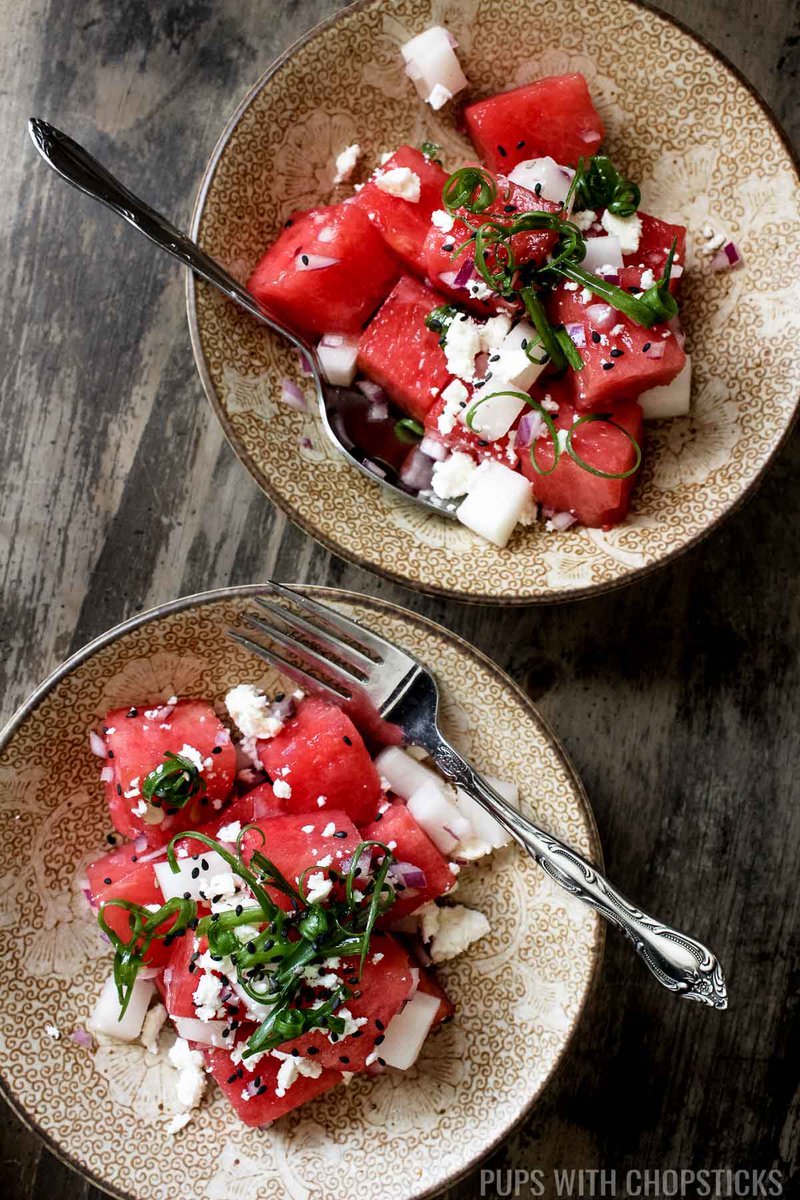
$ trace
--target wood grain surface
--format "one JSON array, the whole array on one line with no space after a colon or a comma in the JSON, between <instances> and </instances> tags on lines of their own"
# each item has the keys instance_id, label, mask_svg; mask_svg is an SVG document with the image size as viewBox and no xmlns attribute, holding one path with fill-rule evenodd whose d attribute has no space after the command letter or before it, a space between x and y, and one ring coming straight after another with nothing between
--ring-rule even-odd
<instances>
[{"instance_id":1,"label":"wood grain surface","mask_svg":"<svg viewBox=\"0 0 800 1200\"><path fill-rule=\"evenodd\" d=\"M263 497L230 452L202 394L190 351L180 272L119 221L56 181L40 164L27 138L26 117L35 113L70 131L160 209L186 222L203 166L229 113L249 83L299 34L339 7L331 0L0 0L0 132L5 149L0 179L4 280L0 301L0 580L0 694L4 718L66 654L128 615L181 594L269 577L332 584L380 595L425 613L478 644L523 684L558 730L587 786L597 816L610 876L650 910L705 937L719 953L728 973L733 1005L724 1016L679 1002L656 987L619 936L610 932L602 978L566 1063L531 1116L488 1165L534 1169L780 1169L786 1190L798 1168L800 948L798 941L800 833L797 774L800 619L798 588L800 442L795 435L756 496L710 540L653 577L609 596L555 608L508 611L461 606L408 593L334 559L295 529ZM800 12L794 0L667 0L661 5L728 55L760 91L797 142ZM11 1200L83 1200L101 1195L53 1158L4 1106L0 1110L0 1194ZM480 1195L478 1173L447 1193L454 1200Z\"/></svg>"}]
</instances>

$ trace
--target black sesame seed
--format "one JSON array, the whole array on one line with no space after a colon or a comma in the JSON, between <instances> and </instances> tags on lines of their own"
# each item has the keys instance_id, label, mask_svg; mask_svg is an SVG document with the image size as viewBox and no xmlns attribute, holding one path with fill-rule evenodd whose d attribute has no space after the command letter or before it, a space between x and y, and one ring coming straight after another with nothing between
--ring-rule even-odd
<instances>
[{"instance_id":1,"label":"black sesame seed","mask_svg":"<svg viewBox=\"0 0 800 1200\"><path fill-rule=\"evenodd\" d=\"M131 862L134 863L138 861L138 856L136 855L132 855L131 858Z\"/></svg>"},{"instance_id":2,"label":"black sesame seed","mask_svg":"<svg viewBox=\"0 0 800 1200\"><path fill-rule=\"evenodd\" d=\"M652 343L648 342L643 345L642 350L645 353L649 351L651 347L651 344Z\"/></svg>"},{"instance_id":3,"label":"black sesame seed","mask_svg":"<svg viewBox=\"0 0 800 1200\"><path fill-rule=\"evenodd\" d=\"M235 909L235 913L238 917L239 916L241 915L243 911L243 907L241 904L237 904L236 908Z\"/></svg>"},{"instance_id":4,"label":"black sesame seed","mask_svg":"<svg viewBox=\"0 0 800 1200\"><path fill-rule=\"evenodd\" d=\"M542 189L542 185L540 182L536 182L534 189L534 192L537 197L541 196Z\"/></svg>"},{"instance_id":5,"label":"black sesame seed","mask_svg":"<svg viewBox=\"0 0 800 1200\"><path fill-rule=\"evenodd\" d=\"M188 970L191 975L197 970L197 966L195 962L190 962L188 966Z\"/></svg>"},{"instance_id":6,"label":"black sesame seed","mask_svg":"<svg viewBox=\"0 0 800 1200\"><path fill-rule=\"evenodd\" d=\"M225 1038L229 1037L231 1032L230 1028L226 1027L221 1031L221 1035L224 1039Z\"/></svg>"},{"instance_id":7,"label":"black sesame seed","mask_svg":"<svg viewBox=\"0 0 800 1200\"><path fill-rule=\"evenodd\" d=\"M191 873L191 878L196 879L199 877L200 871L199 867L194 867Z\"/></svg>"},{"instance_id":8,"label":"black sesame seed","mask_svg":"<svg viewBox=\"0 0 800 1200\"><path fill-rule=\"evenodd\" d=\"M291 227L294 223L294 219L290 218L285 221L284 225L286 228Z\"/></svg>"},{"instance_id":9,"label":"black sesame seed","mask_svg":"<svg viewBox=\"0 0 800 1200\"><path fill-rule=\"evenodd\" d=\"M447 243L442 246L442 250L446 252L451 252L455 248L453 243Z\"/></svg>"},{"instance_id":10,"label":"black sesame seed","mask_svg":"<svg viewBox=\"0 0 800 1200\"><path fill-rule=\"evenodd\" d=\"M490 357L488 361L491 362L489 363L499 361L501 356L499 354L495 354L491 356Z\"/></svg>"},{"instance_id":11,"label":"black sesame seed","mask_svg":"<svg viewBox=\"0 0 800 1200\"><path fill-rule=\"evenodd\" d=\"M108 759L114 759L115 756L113 751L109 749L107 752L107 755Z\"/></svg>"},{"instance_id":12,"label":"black sesame seed","mask_svg":"<svg viewBox=\"0 0 800 1200\"><path fill-rule=\"evenodd\" d=\"M363 1036L363 1030L359 1029L355 1029L350 1036L353 1038L359 1038Z\"/></svg>"},{"instance_id":13,"label":"black sesame seed","mask_svg":"<svg viewBox=\"0 0 800 1200\"><path fill-rule=\"evenodd\" d=\"M222 753L222 747L220 746L214 746L212 749L212 754L218 754Z\"/></svg>"},{"instance_id":14,"label":"black sesame seed","mask_svg":"<svg viewBox=\"0 0 800 1200\"><path fill-rule=\"evenodd\" d=\"M350 1060L348 1056L347 1056L341 1055L343 1056L339 1056L339 1061L345 1065L349 1064Z\"/></svg>"},{"instance_id":15,"label":"black sesame seed","mask_svg":"<svg viewBox=\"0 0 800 1200\"><path fill-rule=\"evenodd\" d=\"M524 140L519 140L516 145L516 149L522 149L525 145L525 140L523 139Z\"/></svg>"},{"instance_id":16,"label":"black sesame seed","mask_svg":"<svg viewBox=\"0 0 800 1200\"><path fill-rule=\"evenodd\" d=\"M640 287L636 286L630 286L627 290L633 295L639 294L644 290Z\"/></svg>"},{"instance_id":17,"label":"black sesame seed","mask_svg":"<svg viewBox=\"0 0 800 1200\"><path fill-rule=\"evenodd\" d=\"M507 151L503 146L498 144L497 149L499 154L503 157L507 157Z\"/></svg>"},{"instance_id":18,"label":"black sesame seed","mask_svg":"<svg viewBox=\"0 0 800 1200\"><path fill-rule=\"evenodd\" d=\"M201 860L201 865L204 871L205 871L209 869L209 865L206 859L204 858L202 859Z\"/></svg>"},{"instance_id":19,"label":"black sesame seed","mask_svg":"<svg viewBox=\"0 0 800 1200\"><path fill-rule=\"evenodd\" d=\"M614 368L614 363L612 362L602 363L603 370L608 371Z\"/></svg>"},{"instance_id":20,"label":"black sesame seed","mask_svg":"<svg viewBox=\"0 0 800 1200\"><path fill-rule=\"evenodd\" d=\"M316 1046L308 1046L306 1052L309 1055L315 1055L319 1053L319 1048Z\"/></svg>"},{"instance_id":21,"label":"black sesame seed","mask_svg":"<svg viewBox=\"0 0 800 1200\"><path fill-rule=\"evenodd\" d=\"M196 930L199 924L199 918L194 917L190 920L189 924L192 929Z\"/></svg>"},{"instance_id":22,"label":"black sesame seed","mask_svg":"<svg viewBox=\"0 0 800 1200\"><path fill-rule=\"evenodd\" d=\"M128 718L134 718L138 716L138 709L132 707L128 712L127 715Z\"/></svg>"},{"instance_id":23,"label":"black sesame seed","mask_svg":"<svg viewBox=\"0 0 800 1200\"><path fill-rule=\"evenodd\" d=\"M615 358L621 357L624 353L623 349L619 348L614 348L610 350L610 355Z\"/></svg>"},{"instance_id":24,"label":"black sesame seed","mask_svg":"<svg viewBox=\"0 0 800 1200\"><path fill-rule=\"evenodd\" d=\"M509 213L516 211L516 205L504 205L503 211Z\"/></svg>"},{"instance_id":25,"label":"black sesame seed","mask_svg":"<svg viewBox=\"0 0 800 1200\"><path fill-rule=\"evenodd\" d=\"M112 881L111 877L105 877L104 879L104 883L105 885L109 885L113 882Z\"/></svg>"},{"instance_id":26,"label":"black sesame seed","mask_svg":"<svg viewBox=\"0 0 800 1200\"><path fill-rule=\"evenodd\" d=\"M259 1087L256 1094L261 1095L265 1094L268 1090L267 1085L263 1085Z\"/></svg>"},{"instance_id":27,"label":"black sesame seed","mask_svg":"<svg viewBox=\"0 0 800 1200\"><path fill-rule=\"evenodd\" d=\"M344 735L342 740L346 745L351 746L353 744L351 739L346 735Z\"/></svg>"},{"instance_id":28,"label":"black sesame seed","mask_svg":"<svg viewBox=\"0 0 800 1200\"><path fill-rule=\"evenodd\" d=\"M378 1062L381 1066L385 1067L387 1065L385 1060L379 1056L378 1061Z\"/></svg>"},{"instance_id":29,"label":"black sesame seed","mask_svg":"<svg viewBox=\"0 0 800 1200\"><path fill-rule=\"evenodd\" d=\"M107 842L112 846L116 844L116 840L115 835L109 833L106 837Z\"/></svg>"},{"instance_id":30,"label":"black sesame seed","mask_svg":"<svg viewBox=\"0 0 800 1200\"><path fill-rule=\"evenodd\" d=\"M308 255L304 254L301 255L301 260L306 267L309 263L309 259Z\"/></svg>"},{"instance_id":31,"label":"black sesame seed","mask_svg":"<svg viewBox=\"0 0 800 1200\"><path fill-rule=\"evenodd\" d=\"M385 1035L381 1034L374 1039L374 1045L380 1045L385 1039Z\"/></svg>"},{"instance_id":32,"label":"black sesame seed","mask_svg":"<svg viewBox=\"0 0 800 1200\"><path fill-rule=\"evenodd\" d=\"M383 819L383 813L378 812L375 816L374 819L376 822L382 819Z\"/></svg>"},{"instance_id":33,"label":"black sesame seed","mask_svg":"<svg viewBox=\"0 0 800 1200\"><path fill-rule=\"evenodd\" d=\"M525 350L527 349L528 342L527 338L523 338L521 342L521 347L524 351Z\"/></svg>"},{"instance_id":34,"label":"black sesame seed","mask_svg":"<svg viewBox=\"0 0 800 1200\"><path fill-rule=\"evenodd\" d=\"M380 1031L384 1031L385 1027L384 1023L380 1020L376 1018L375 1022L376 1028Z\"/></svg>"},{"instance_id":35,"label":"black sesame seed","mask_svg":"<svg viewBox=\"0 0 800 1200\"><path fill-rule=\"evenodd\" d=\"M347 837L347 831L340 831L336 830L333 836L338 839L343 839Z\"/></svg>"},{"instance_id":36,"label":"black sesame seed","mask_svg":"<svg viewBox=\"0 0 800 1200\"><path fill-rule=\"evenodd\" d=\"M601 336L599 332L593 331L591 335L592 340L595 344L599 344L601 340Z\"/></svg>"},{"instance_id":37,"label":"black sesame seed","mask_svg":"<svg viewBox=\"0 0 800 1200\"><path fill-rule=\"evenodd\" d=\"M191 898L191 894L190 891L185 891L183 894L183 898L187 900Z\"/></svg>"},{"instance_id":38,"label":"black sesame seed","mask_svg":"<svg viewBox=\"0 0 800 1200\"><path fill-rule=\"evenodd\" d=\"M116 786L116 791L118 796L122 796L122 789L121 787L118 783Z\"/></svg>"},{"instance_id":39,"label":"black sesame seed","mask_svg":"<svg viewBox=\"0 0 800 1200\"><path fill-rule=\"evenodd\" d=\"M249 954L254 954L256 951L256 947L255 942L251 941L246 944L246 948Z\"/></svg>"},{"instance_id":40,"label":"black sesame seed","mask_svg":"<svg viewBox=\"0 0 800 1200\"><path fill-rule=\"evenodd\" d=\"M220 902L222 899L222 894L218 894L212 897L212 904L216 904Z\"/></svg>"}]
</instances>

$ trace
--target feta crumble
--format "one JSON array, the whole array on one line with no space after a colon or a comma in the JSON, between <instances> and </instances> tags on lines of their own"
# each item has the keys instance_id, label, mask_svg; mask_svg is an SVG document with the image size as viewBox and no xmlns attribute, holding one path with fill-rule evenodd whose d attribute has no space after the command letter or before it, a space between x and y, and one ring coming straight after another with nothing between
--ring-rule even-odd
<instances>
[{"instance_id":1,"label":"feta crumble","mask_svg":"<svg viewBox=\"0 0 800 1200\"><path fill-rule=\"evenodd\" d=\"M452 229L455 223L455 217L445 210L439 209L433 212L431 218L432 224L443 233L449 233Z\"/></svg>"},{"instance_id":2,"label":"feta crumble","mask_svg":"<svg viewBox=\"0 0 800 1200\"><path fill-rule=\"evenodd\" d=\"M465 381L472 381L475 377L475 358L481 348L481 331L476 322L462 314L461 316L451 321L446 331L444 343L444 350L449 372Z\"/></svg>"},{"instance_id":3,"label":"feta crumble","mask_svg":"<svg viewBox=\"0 0 800 1200\"><path fill-rule=\"evenodd\" d=\"M336 830L336 826L334 822L329 822L322 831L321 837L328 838L333 836Z\"/></svg>"},{"instance_id":4,"label":"feta crumble","mask_svg":"<svg viewBox=\"0 0 800 1200\"><path fill-rule=\"evenodd\" d=\"M439 908L435 931L431 938L429 954L434 963L446 961L459 955L475 942L491 932L491 926L483 913L459 904L454 906Z\"/></svg>"},{"instance_id":5,"label":"feta crumble","mask_svg":"<svg viewBox=\"0 0 800 1200\"><path fill-rule=\"evenodd\" d=\"M224 842L235 842L241 833L241 821L234 821L219 828L217 834L218 840Z\"/></svg>"},{"instance_id":6,"label":"feta crumble","mask_svg":"<svg viewBox=\"0 0 800 1200\"><path fill-rule=\"evenodd\" d=\"M202 772L204 768L204 764L202 756L196 748L185 743L179 752L180 756L188 760L196 768L198 772Z\"/></svg>"},{"instance_id":7,"label":"feta crumble","mask_svg":"<svg viewBox=\"0 0 800 1200\"><path fill-rule=\"evenodd\" d=\"M418 203L420 199L421 187L419 176L408 167L394 167L382 172L375 177L374 181L379 190L413 203Z\"/></svg>"},{"instance_id":8,"label":"feta crumble","mask_svg":"<svg viewBox=\"0 0 800 1200\"><path fill-rule=\"evenodd\" d=\"M61 1033L57 1026L51 1023L47 1023L45 1026L45 1032L47 1036L56 1041L61 1039Z\"/></svg>"},{"instance_id":9,"label":"feta crumble","mask_svg":"<svg viewBox=\"0 0 800 1200\"><path fill-rule=\"evenodd\" d=\"M357 143L353 143L338 154L335 160L335 173L333 181L335 185L349 180L361 155L361 146Z\"/></svg>"},{"instance_id":10,"label":"feta crumble","mask_svg":"<svg viewBox=\"0 0 800 1200\"><path fill-rule=\"evenodd\" d=\"M161 1031L168 1018L168 1013L163 1004L157 1004L146 1013L140 1035L140 1041L150 1055L156 1055L159 1050L158 1040Z\"/></svg>"},{"instance_id":11,"label":"feta crumble","mask_svg":"<svg viewBox=\"0 0 800 1200\"><path fill-rule=\"evenodd\" d=\"M276 797L282 799L287 799L291 797L292 793L291 785L282 779L276 779L273 784L273 792Z\"/></svg>"},{"instance_id":12,"label":"feta crumble","mask_svg":"<svg viewBox=\"0 0 800 1200\"><path fill-rule=\"evenodd\" d=\"M597 213L592 210L584 210L572 214L570 220L578 227L581 232L585 232L597 221Z\"/></svg>"},{"instance_id":13,"label":"feta crumble","mask_svg":"<svg viewBox=\"0 0 800 1200\"><path fill-rule=\"evenodd\" d=\"M608 234L618 238L623 255L634 253L638 250L642 232L642 227L640 217L635 213L628 217L620 217L610 213L606 208L601 219L601 224Z\"/></svg>"},{"instance_id":14,"label":"feta crumble","mask_svg":"<svg viewBox=\"0 0 800 1200\"><path fill-rule=\"evenodd\" d=\"M272 738L283 729L283 722L270 713L270 702L261 690L250 684L239 684L228 692L225 698L225 705L233 721L245 737Z\"/></svg>"},{"instance_id":15,"label":"feta crumble","mask_svg":"<svg viewBox=\"0 0 800 1200\"><path fill-rule=\"evenodd\" d=\"M306 893L307 904L313 904L325 899L331 893L333 886L333 882L325 877L321 872L315 872L307 876L306 883L307 892Z\"/></svg>"},{"instance_id":16,"label":"feta crumble","mask_svg":"<svg viewBox=\"0 0 800 1200\"><path fill-rule=\"evenodd\" d=\"M455 451L443 462L435 462L433 467L432 486L435 495L442 499L455 498L466 494L471 479L477 469L477 463L470 455L460 451Z\"/></svg>"},{"instance_id":17,"label":"feta crumble","mask_svg":"<svg viewBox=\"0 0 800 1200\"><path fill-rule=\"evenodd\" d=\"M427 99L427 101L434 110L439 110L452 98L453 94L451 91L441 84L437 82L432 89Z\"/></svg>"},{"instance_id":18,"label":"feta crumble","mask_svg":"<svg viewBox=\"0 0 800 1200\"><path fill-rule=\"evenodd\" d=\"M460 414L463 410L470 395L469 390L460 379L453 379L441 393L442 398L445 402L444 407L437 420L437 426L440 432L445 435L453 431Z\"/></svg>"}]
</instances>

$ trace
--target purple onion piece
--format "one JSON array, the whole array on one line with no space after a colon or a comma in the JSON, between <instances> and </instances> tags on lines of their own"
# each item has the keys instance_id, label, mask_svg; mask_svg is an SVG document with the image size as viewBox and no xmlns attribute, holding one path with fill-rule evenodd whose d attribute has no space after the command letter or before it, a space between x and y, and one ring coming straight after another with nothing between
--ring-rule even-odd
<instances>
[{"instance_id":1,"label":"purple onion piece","mask_svg":"<svg viewBox=\"0 0 800 1200\"><path fill-rule=\"evenodd\" d=\"M457 288L465 287L475 273L474 260L468 257L457 272L454 279L453 286Z\"/></svg>"},{"instance_id":2,"label":"purple onion piece","mask_svg":"<svg viewBox=\"0 0 800 1200\"><path fill-rule=\"evenodd\" d=\"M565 327L573 343L578 347L584 347L586 344L584 327L582 323L568 323Z\"/></svg>"},{"instance_id":3,"label":"purple onion piece","mask_svg":"<svg viewBox=\"0 0 800 1200\"><path fill-rule=\"evenodd\" d=\"M301 389L297 383L287 377L282 380L281 395L281 400L294 410L304 412L307 410L307 406L305 397Z\"/></svg>"}]
</instances>

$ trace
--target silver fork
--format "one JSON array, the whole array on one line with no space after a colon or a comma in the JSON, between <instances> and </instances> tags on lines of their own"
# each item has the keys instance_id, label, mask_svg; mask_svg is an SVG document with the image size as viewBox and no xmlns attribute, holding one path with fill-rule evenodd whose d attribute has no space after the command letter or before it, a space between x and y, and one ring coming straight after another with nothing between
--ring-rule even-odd
<instances>
[{"instance_id":1,"label":"silver fork","mask_svg":"<svg viewBox=\"0 0 800 1200\"><path fill-rule=\"evenodd\" d=\"M273 581L267 585L277 599L253 598L270 619L245 613L245 622L326 678L320 678L284 655L239 631L227 630L230 637L309 690L343 707L365 698L382 719L400 728L406 741L426 750L446 778L468 791L507 831L556 883L621 928L658 981L667 989L685 997L719 1009L727 1008L727 991L721 965L709 949L690 936L654 919L627 901L592 864L571 847L520 814L492 788L443 736L438 725L439 692L434 676L411 655L333 609Z\"/></svg>"}]
</instances>

